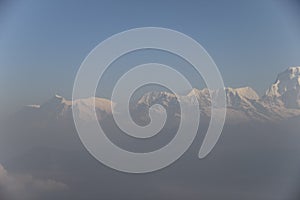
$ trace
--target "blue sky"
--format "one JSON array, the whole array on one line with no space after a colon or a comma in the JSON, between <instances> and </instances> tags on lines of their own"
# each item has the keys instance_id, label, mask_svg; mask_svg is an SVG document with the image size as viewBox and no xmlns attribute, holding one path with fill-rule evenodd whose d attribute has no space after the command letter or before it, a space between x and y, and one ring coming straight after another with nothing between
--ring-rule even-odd
<instances>
[{"instance_id":1,"label":"blue sky","mask_svg":"<svg viewBox=\"0 0 300 200\"><path fill-rule=\"evenodd\" d=\"M16 109L25 104L41 103L56 93L69 98L71 97L73 82L77 71L82 61L96 45L113 34L132 28L148 26L155 26L169 28L182 32L194 38L207 50L218 66L223 76L225 85L231 87L250 86L261 93L273 82L277 74L290 66L300 65L300 41L299 4L295 1L205 1L74 1L7 1L0 4L0 82L1 102L0 111Z\"/></svg>"}]
</instances>

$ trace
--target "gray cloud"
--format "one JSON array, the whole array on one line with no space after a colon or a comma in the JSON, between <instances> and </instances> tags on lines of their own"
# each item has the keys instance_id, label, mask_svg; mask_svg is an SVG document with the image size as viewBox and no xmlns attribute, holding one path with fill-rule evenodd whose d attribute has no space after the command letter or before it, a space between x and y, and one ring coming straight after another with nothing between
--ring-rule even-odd
<instances>
[{"instance_id":1,"label":"gray cloud","mask_svg":"<svg viewBox=\"0 0 300 200\"><path fill-rule=\"evenodd\" d=\"M56 191L62 191L68 189L67 185L61 182L55 180L49 179L38 179L30 175L24 174L15 174L8 172L0 163L0 200L20 200L18 199L26 200L30 200L38 198L42 194L51 192Z\"/></svg>"}]
</instances>

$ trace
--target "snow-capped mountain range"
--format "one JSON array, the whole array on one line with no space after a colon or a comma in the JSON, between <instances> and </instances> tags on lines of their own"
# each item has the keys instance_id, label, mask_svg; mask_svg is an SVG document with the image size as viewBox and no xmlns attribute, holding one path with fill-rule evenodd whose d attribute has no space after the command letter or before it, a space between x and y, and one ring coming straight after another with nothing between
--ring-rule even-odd
<instances>
[{"instance_id":1,"label":"snow-capped mountain range","mask_svg":"<svg viewBox=\"0 0 300 200\"><path fill-rule=\"evenodd\" d=\"M270 121L288 119L288 118L300 116L300 67L291 67L279 74L274 84L273 83L261 98L251 87L233 88L225 88L227 104L227 121L237 123L247 121ZM202 117L210 118L211 102L211 95L218 95L218 91L210 91L206 88L201 90L195 89L186 95L181 96L177 99L176 95L168 92L159 92L155 91L147 93L140 98L132 108L133 115L143 119L143 115L147 114L149 108L155 104L161 104L167 111L168 115L180 116L180 112L178 100L190 104L194 104L192 95L195 95L199 103L199 107ZM38 116L45 116L57 119L72 119L72 101L69 101L60 96L56 95L52 99L41 105L28 105L23 111L34 113ZM86 120L92 119L93 111L93 102L95 99L95 108L99 120L112 115L111 105L117 106L108 99L94 97L86 99L79 99L74 101L74 108L78 110L80 117ZM156 111L161 113L161 110Z\"/></svg>"}]
</instances>

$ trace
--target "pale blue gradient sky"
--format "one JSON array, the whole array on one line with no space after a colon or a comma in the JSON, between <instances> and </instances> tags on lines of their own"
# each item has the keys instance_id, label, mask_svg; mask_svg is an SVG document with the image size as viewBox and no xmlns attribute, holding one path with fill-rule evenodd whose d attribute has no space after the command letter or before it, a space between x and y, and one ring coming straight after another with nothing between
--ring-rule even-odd
<instances>
[{"instance_id":1,"label":"pale blue gradient sky","mask_svg":"<svg viewBox=\"0 0 300 200\"><path fill-rule=\"evenodd\" d=\"M1 100L0 111L15 110L26 104L40 103L51 97L55 92L70 99L72 91L72 85L77 71L85 56L100 42L112 35L131 28L147 26L155 26L169 28L180 31L192 37L204 46L208 52L213 58L221 71L226 86L236 87L248 85L261 93L275 80L277 74L289 66L300 65L300 27L299 4L294 1L211 1L163 1L63 1L8 1L0 4L0 84Z\"/></svg>"}]
</instances>

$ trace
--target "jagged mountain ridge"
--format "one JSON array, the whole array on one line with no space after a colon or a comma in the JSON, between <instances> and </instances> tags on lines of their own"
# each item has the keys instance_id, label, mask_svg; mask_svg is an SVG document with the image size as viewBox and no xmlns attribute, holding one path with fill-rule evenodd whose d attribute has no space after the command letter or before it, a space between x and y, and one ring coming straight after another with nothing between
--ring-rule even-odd
<instances>
[{"instance_id":1,"label":"jagged mountain ridge","mask_svg":"<svg viewBox=\"0 0 300 200\"><path fill-rule=\"evenodd\" d=\"M227 105L227 121L236 122L241 122L250 120L259 121L271 121L285 119L292 117L300 116L300 67L291 67L279 74L274 84L273 83L262 98L250 87L234 88L225 88ZM147 93L141 97L133 107L132 111L133 115L146 120L143 116L147 114L150 107L155 104L161 104L167 111L168 115L180 116L180 109L178 101L188 104L194 104L192 96L195 95L198 101L202 117L210 118L211 104L211 95L218 95L218 91L210 91L206 88L201 90L195 89L186 95L177 97L173 94L169 92L159 92L155 91ZM50 117L58 119L72 119L72 101L69 101L60 96L56 95L52 99L41 105L35 105L27 106L26 109L28 111L41 113ZM80 117L86 120L92 119L93 109L93 100L95 100L95 107L98 118L100 120L112 114L111 105L115 106L110 100L96 97L95 98L79 99L74 101L74 108L78 110ZM161 110L156 111L161 113Z\"/></svg>"}]
</instances>

